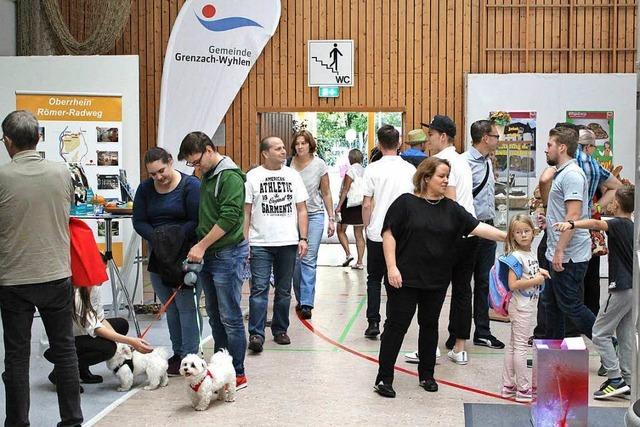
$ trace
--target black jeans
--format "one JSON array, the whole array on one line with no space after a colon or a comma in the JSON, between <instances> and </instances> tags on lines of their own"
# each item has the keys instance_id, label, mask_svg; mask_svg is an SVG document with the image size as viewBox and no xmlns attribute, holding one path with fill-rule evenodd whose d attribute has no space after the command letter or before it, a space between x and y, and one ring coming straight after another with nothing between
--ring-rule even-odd
<instances>
[{"instance_id":1,"label":"black jeans","mask_svg":"<svg viewBox=\"0 0 640 427\"><path fill-rule=\"evenodd\" d=\"M546 315L547 335L548 339L564 339L565 335L565 319L571 321L576 327L578 333L586 335L590 340L595 319L594 315L583 303L583 281L588 262L581 262L575 263L571 261L563 264L564 269L561 273L550 269L551 278L548 282L549 291L543 293Z\"/></svg>"},{"instance_id":2,"label":"black jeans","mask_svg":"<svg viewBox=\"0 0 640 427\"><path fill-rule=\"evenodd\" d=\"M470 339L472 311L472 298L471 279L473 274L475 257L478 242L478 238L474 236L460 239L456 242L455 249L455 255L456 259L452 269L452 276L451 280L452 288L452 293L449 317L449 323L448 330L451 336L461 339Z\"/></svg>"},{"instance_id":3,"label":"black jeans","mask_svg":"<svg viewBox=\"0 0 640 427\"><path fill-rule=\"evenodd\" d=\"M116 343L107 339L100 337L92 337L88 335L75 336L76 351L78 356L78 362L80 369L88 367L110 359L115 353L117 347ZM120 318L111 318L107 320L116 332L123 335L127 335L129 329L129 325L126 319Z\"/></svg>"},{"instance_id":4,"label":"black jeans","mask_svg":"<svg viewBox=\"0 0 640 427\"><path fill-rule=\"evenodd\" d=\"M473 277L474 285L473 314L475 329L474 334L474 338L491 336L490 326L488 296L489 292L489 273L495 262L496 251L497 245L495 241L477 237L478 241L475 258L474 273ZM488 224L493 225L493 221L487 221Z\"/></svg>"},{"instance_id":5,"label":"black jeans","mask_svg":"<svg viewBox=\"0 0 640 427\"><path fill-rule=\"evenodd\" d=\"M597 317L600 307L599 303L600 297L600 256L592 256L589 262L584 281L584 303L592 312Z\"/></svg>"},{"instance_id":6,"label":"black jeans","mask_svg":"<svg viewBox=\"0 0 640 427\"><path fill-rule=\"evenodd\" d=\"M544 296L542 296L538 299L537 308L538 308L537 315L537 324L533 333L535 339L545 339L548 335L546 325L546 320L545 307L543 302ZM545 230L538 247L537 252L537 259L540 267L550 272L550 262L546 259L547 241L547 231ZM550 292L549 280L545 278L545 283L543 292Z\"/></svg>"},{"instance_id":7,"label":"black jeans","mask_svg":"<svg viewBox=\"0 0 640 427\"><path fill-rule=\"evenodd\" d=\"M0 287L0 307L4 332L5 358L5 370L2 375L5 386L6 406L6 415L5 426L28 426L30 402L29 373L31 330L35 308L39 310L51 347L51 352L57 383L58 402L61 421L58 426L79 426L83 420L80 402L78 365L72 328L73 296L73 289L68 278L64 280L46 283Z\"/></svg>"},{"instance_id":8,"label":"black jeans","mask_svg":"<svg viewBox=\"0 0 640 427\"><path fill-rule=\"evenodd\" d=\"M435 356L438 340L438 321L446 293L446 286L439 290L430 290L407 287L395 288L386 284L387 295L386 314L387 314L381 339L379 358L379 367L376 384L380 381L392 385L394 376L394 366L405 336L413 318L417 305L419 330L418 345L419 363L418 367L419 379L423 380L434 377Z\"/></svg>"},{"instance_id":9,"label":"black jeans","mask_svg":"<svg viewBox=\"0 0 640 427\"><path fill-rule=\"evenodd\" d=\"M381 283L383 279L386 281L386 273L387 273L383 250L382 242L376 242L369 239L366 240L367 250L367 308L366 315L368 321L381 322L380 312L381 296Z\"/></svg>"}]
</instances>

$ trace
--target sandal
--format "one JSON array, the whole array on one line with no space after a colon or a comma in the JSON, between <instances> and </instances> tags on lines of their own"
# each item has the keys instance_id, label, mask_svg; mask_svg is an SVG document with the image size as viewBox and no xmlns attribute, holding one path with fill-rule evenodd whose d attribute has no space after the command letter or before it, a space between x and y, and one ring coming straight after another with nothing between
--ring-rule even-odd
<instances>
[{"instance_id":1,"label":"sandal","mask_svg":"<svg viewBox=\"0 0 640 427\"><path fill-rule=\"evenodd\" d=\"M352 269L361 270L365 269L363 264L353 264L355 265L351 266Z\"/></svg>"},{"instance_id":2,"label":"sandal","mask_svg":"<svg viewBox=\"0 0 640 427\"><path fill-rule=\"evenodd\" d=\"M342 267L346 267L350 265L350 263L355 259L350 255L348 256L347 256L345 261L342 263Z\"/></svg>"}]
</instances>

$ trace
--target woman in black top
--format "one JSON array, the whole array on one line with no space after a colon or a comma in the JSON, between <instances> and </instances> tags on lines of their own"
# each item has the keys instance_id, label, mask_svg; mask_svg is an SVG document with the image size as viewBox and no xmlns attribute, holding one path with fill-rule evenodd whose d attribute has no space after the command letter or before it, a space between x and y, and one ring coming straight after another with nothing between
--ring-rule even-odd
<instances>
[{"instance_id":1,"label":"woman in black top","mask_svg":"<svg viewBox=\"0 0 640 427\"><path fill-rule=\"evenodd\" d=\"M469 234L493 240L504 241L505 233L476 219L457 203L445 197L450 166L446 160L430 157L420 164L413 178L414 194L404 194L394 201L388 209L383 226L383 248L388 272L386 320L381 338L378 373L374 390L384 397L396 397L392 386L395 363L405 335L418 305L418 319L419 329L418 350L420 357L418 368L420 385L427 391L435 392L439 388L434 378L435 355L438 339L438 319L451 278L455 241L461 237Z\"/></svg>"}]
</instances>

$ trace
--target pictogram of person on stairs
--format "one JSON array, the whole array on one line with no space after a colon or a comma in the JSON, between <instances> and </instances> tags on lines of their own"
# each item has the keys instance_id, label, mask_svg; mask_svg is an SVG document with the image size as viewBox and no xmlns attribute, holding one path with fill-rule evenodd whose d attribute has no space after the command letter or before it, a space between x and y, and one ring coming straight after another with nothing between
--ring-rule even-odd
<instances>
[{"instance_id":1,"label":"pictogram of person on stairs","mask_svg":"<svg viewBox=\"0 0 640 427\"><path fill-rule=\"evenodd\" d=\"M332 58L332 62L329 67L335 71L337 74L338 70L338 55L343 56L339 49L337 47L337 43L332 44L334 47L330 52L329 56Z\"/></svg>"}]
</instances>

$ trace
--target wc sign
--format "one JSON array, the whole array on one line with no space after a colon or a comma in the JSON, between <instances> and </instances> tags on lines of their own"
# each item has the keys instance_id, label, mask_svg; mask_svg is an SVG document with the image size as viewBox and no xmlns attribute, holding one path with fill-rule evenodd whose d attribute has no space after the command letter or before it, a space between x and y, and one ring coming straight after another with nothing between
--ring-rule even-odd
<instances>
[{"instance_id":1,"label":"wc sign","mask_svg":"<svg viewBox=\"0 0 640 427\"><path fill-rule=\"evenodd\" d=\"M353 40L308 40L308 87L315 87L327 86L338 87L350 87L354 86L353 76L354 64L354 47Z\"/></svg>"}]
</instances>

